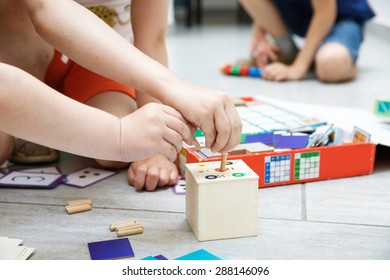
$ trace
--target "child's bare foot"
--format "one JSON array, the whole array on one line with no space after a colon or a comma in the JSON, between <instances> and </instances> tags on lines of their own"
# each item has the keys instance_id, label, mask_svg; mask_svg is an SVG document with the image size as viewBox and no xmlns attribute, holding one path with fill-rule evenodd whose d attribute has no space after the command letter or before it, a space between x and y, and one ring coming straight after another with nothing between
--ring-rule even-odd
<instances>
[{"instance_id":1,"label":"child's bare foot","mask_svg":"<svg viewBox=\"0 0 390 280\"><path fill-rule=\"evenodd\" d=\"M144 189L148 191L154 191L158 187L162 187L168 185L173 185L177 183L178 179L178 171L176 165L170 161L164 156L160 155L156 155L151 157L144 160L133 162L130 166L128 170L128 180L129 184L134 186L136 190L140 191L140 190Z\"/></svg>"}]
</instances>

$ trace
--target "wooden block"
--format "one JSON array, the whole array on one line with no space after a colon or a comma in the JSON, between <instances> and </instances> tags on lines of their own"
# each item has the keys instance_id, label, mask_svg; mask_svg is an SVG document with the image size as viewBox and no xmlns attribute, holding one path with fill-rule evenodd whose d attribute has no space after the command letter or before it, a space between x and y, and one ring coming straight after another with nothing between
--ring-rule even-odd
<instances>
[{"instance_id":1,"label":"wooden block","mask_svg":"<svg viewBox=\"0 0 390 280\"><path fill-rule=\"evenodd\" d=\"M226 164L227 168L225 172L220 172L220 161L187 164L186 179L186 218L194 233L199 241L254 236L258 235L258 175L253 171L241 160L229 160Z\"/></svg>"}]
</instances>

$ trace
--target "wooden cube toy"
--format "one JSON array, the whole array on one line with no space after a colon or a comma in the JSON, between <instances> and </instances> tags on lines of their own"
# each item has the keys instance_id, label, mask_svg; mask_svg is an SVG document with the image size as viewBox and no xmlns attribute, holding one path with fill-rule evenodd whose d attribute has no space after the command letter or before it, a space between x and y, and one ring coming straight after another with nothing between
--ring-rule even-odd
<instances>
[{"instance_id":1,"label":"wooden cube toy","mask_svg":"<svg viewBox=\"0 0 390 280\"><path fill-rule=\"evenodd\" d=\"M186 218L194 233L199 241L255 236L258 234L258 175L247 166L243 160L232 160L226 162L226 171L220 172L220 161L199 163L186 164Z\"/></svg>"}]
</instances>

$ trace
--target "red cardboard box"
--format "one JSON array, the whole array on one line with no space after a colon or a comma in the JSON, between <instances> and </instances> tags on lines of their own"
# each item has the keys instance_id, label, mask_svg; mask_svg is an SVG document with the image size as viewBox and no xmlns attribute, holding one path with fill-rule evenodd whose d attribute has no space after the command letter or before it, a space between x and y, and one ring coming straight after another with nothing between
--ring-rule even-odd
<instances>
[{"instance_id":1,"label":"red cardboard box","mask_svg":"<svg viewBox=\"0 0 390 280\"><path fill-rule=\"evenodd\" d=\"M230 160L242 159L259 177L259 187L268 187L339 178L372 174L375 161L376 144L369 142L359 142L357 143L343 143L324 146L306 148L278 150L258 152L250 152L244 150L234 154L230 154L227 159ZM322 123L313 117L308 118L264 102L257 102L257 103L241 107L237 107L244 125L242 138L242 142L249 143L261 138L263 142L270 137L268 128L276 126L282 127L287 126L307 124L312 124L316 122ZM186 147L178 154L178 167L181 174L185 176L185 164L190 163L216 161L220 161L222 157L210 155L206 156L191 147ZM261 132L254 133L252 132L258 128ZM272 119L270 122L267 118Z\"/></svg>"}]
</instances>

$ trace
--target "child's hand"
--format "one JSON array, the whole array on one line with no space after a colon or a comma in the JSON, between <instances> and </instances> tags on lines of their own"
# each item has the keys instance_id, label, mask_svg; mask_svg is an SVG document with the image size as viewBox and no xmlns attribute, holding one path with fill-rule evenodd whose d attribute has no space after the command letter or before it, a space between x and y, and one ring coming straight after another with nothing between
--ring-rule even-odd
<instances>
[{"instance_id":1,"label":"child's hand","mask_svg":"<svg viewBox=\"0 0 390 280\"><path fill-rule=\"evenodd\" d=\"M305 75L305 71L302 71L302 69L297 67L293 65L288 65L277 62L265 66L262 74L262 78L267 80L274 81L296 80L300 79Z\"/></svg>"},{"instance_id":2,"label":"child's hand","mask_svg":"<svg viewBox=\"0 0 390 280\"><path fill-rule=\"evenodd\" d=\"M262 38L257 38L257 40L252 42L251 53L252 56L256 58L256 63L259 68L261 68L265 67L268 63L277 61L278 59L277 53L280 50L278 46L273 44L266 39L265 37L260 37Z\"/></svg>"},{"instance_id":3,"label":"child's hand","mask_svg":"<svg viewBox=\"0 0 390 280\"><path fill-rule=\"evenodd\" d=\"M189 84L185 84L174 88L179 91L173 101L174 107L180 111L186 120L202 130L205 135L206 141L206 146L214 152L218 152L223 153L228 152L238 145L240 141L242 130L242 125L241 120L231 99L226 93L208 89Z\"/></svg>"},{"instance_id":4,"label":"child's hand","mask_svg":"<svg viewBox=\"0 0 390 280\"><path fill-rule=\"evenodd\" d=\"M168 185L173 185L177 183L178 179L178 172L177 168L175 164L167 160L167 158L161 155L156 155L147 159L135 162L131 164L128 170L128 180L129 184L134 186L137 191L144 189L148 191L153 191L158 187L162 187Z\"/></svg>"},{"instance_id":5,"label":"child's hand","mask_svg":"<svg viewBox=\"0 0 390 280\"><path fill-rule=\"evenodd\" d=\"M150 103L145 105L131 114L121 119L121 147L122 161L127 162L131 162L144 159L154 155L159 154L166 156L170 161L174 161L178 152L181 150L183 141L189 143L193 143L193 135L189 125L178 111L168 106L156 103Z\"/></svg>"}]
</instances>

